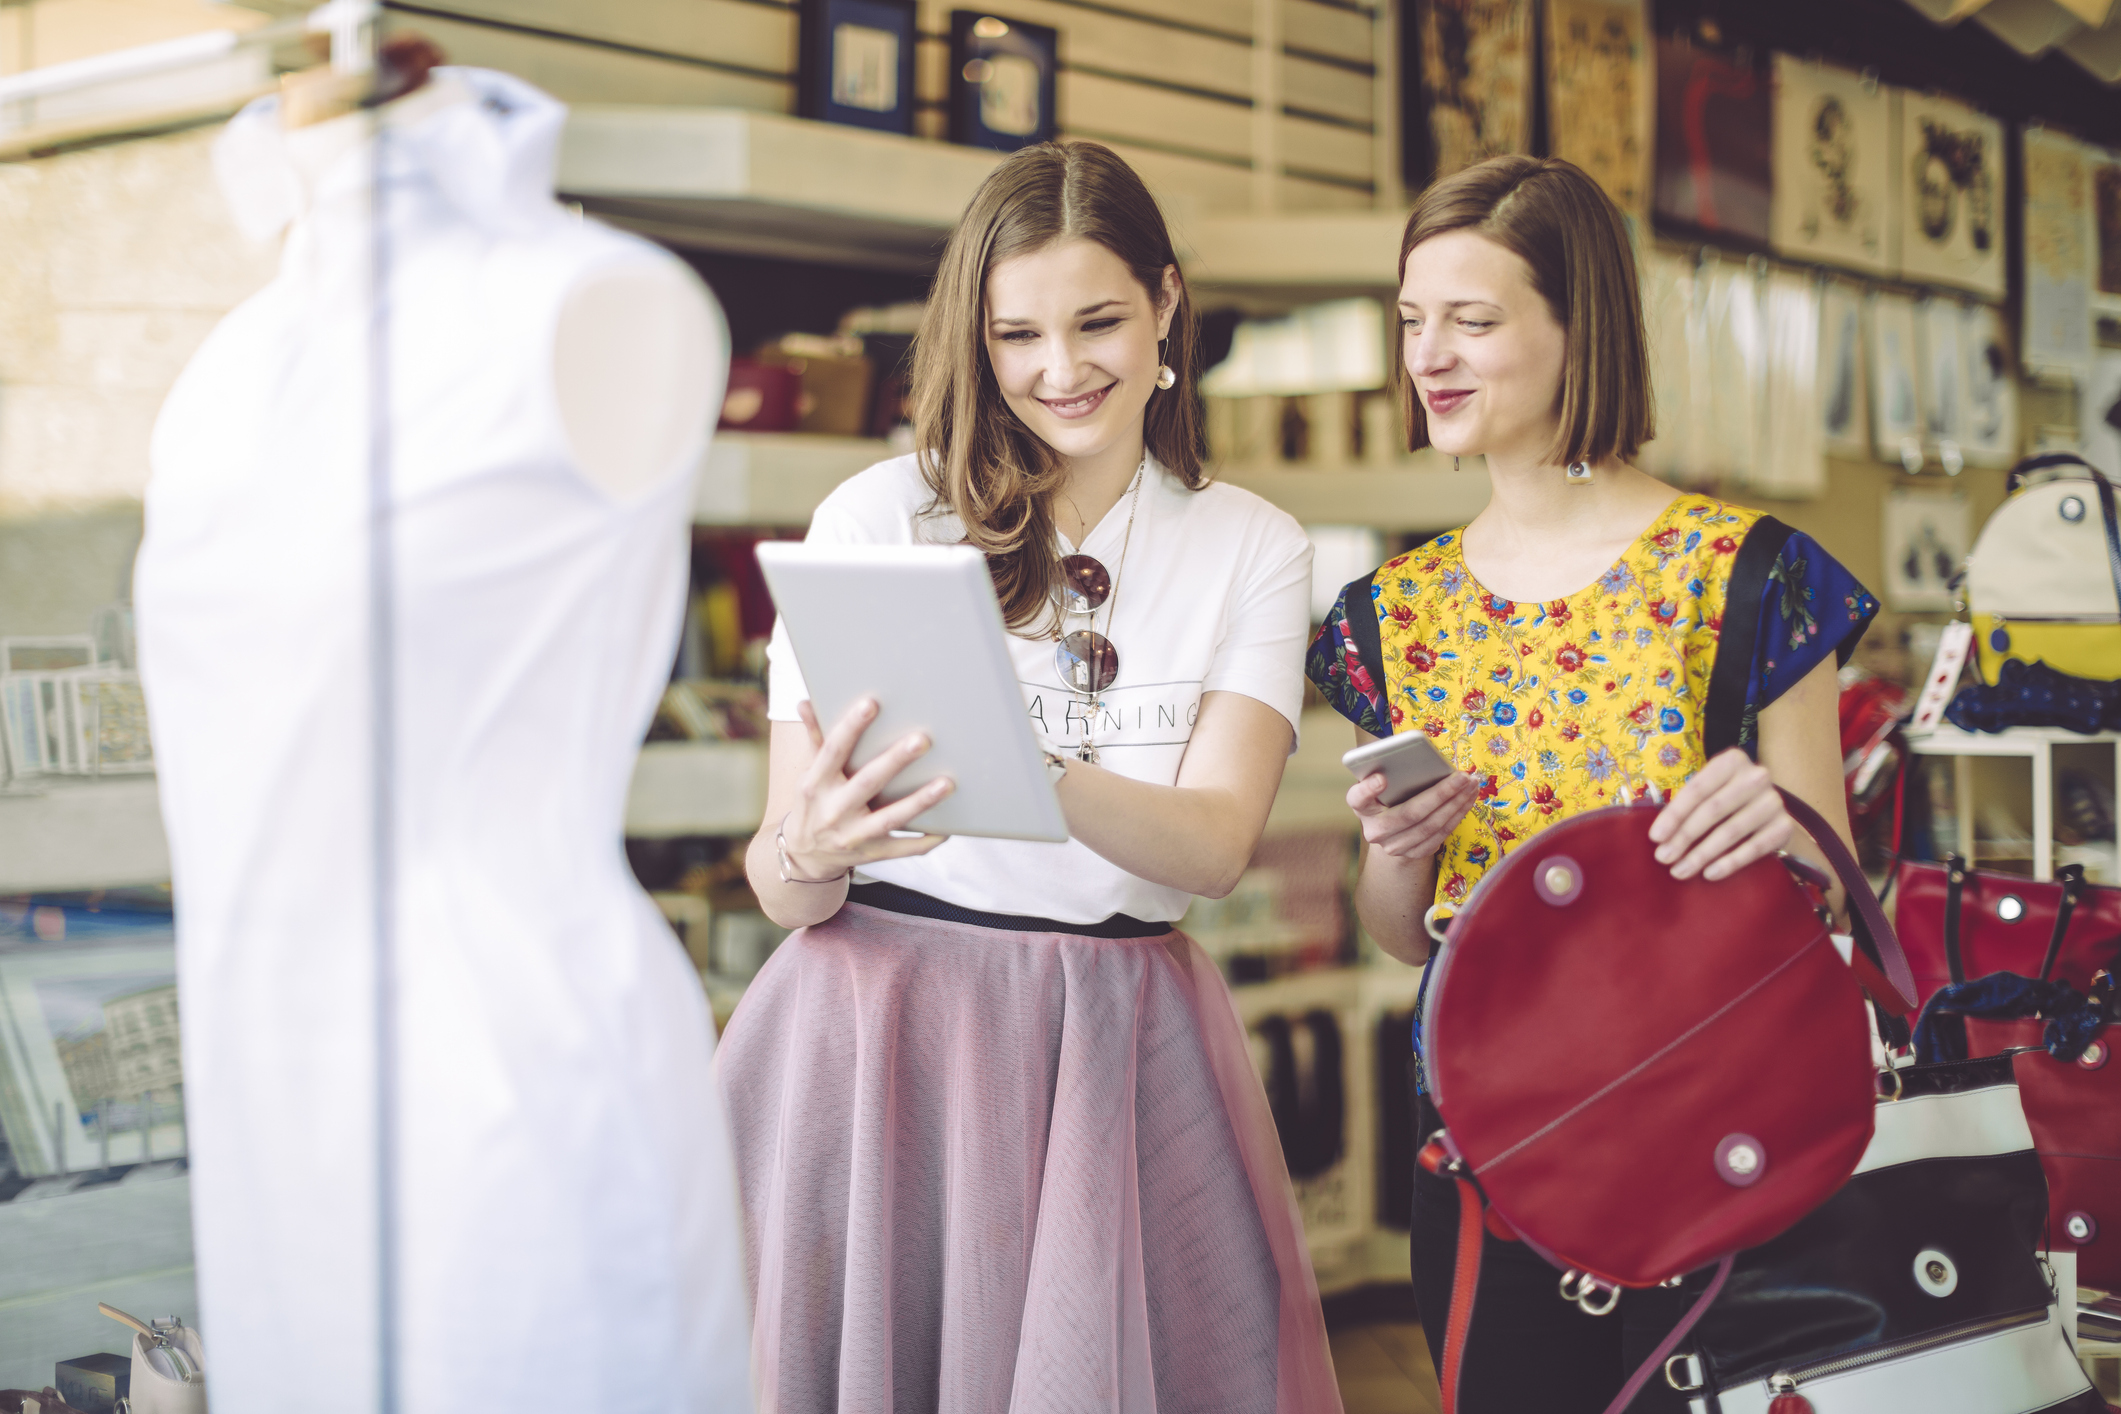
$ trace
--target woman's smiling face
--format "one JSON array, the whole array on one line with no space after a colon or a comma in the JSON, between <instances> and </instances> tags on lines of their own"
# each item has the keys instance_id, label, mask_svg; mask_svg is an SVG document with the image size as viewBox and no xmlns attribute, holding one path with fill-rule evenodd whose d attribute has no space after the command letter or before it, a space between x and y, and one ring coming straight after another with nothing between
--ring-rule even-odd
<instances>
[{"instance_id":1,"label":"woman's smiling face","mask_svg":"<svg viewBox=\"0 0 2121 1414\"><path fill-rule=\"evenodd\" d=\"M987 277L985 344L1003 400L1023 423L1065 458L1092 458L1129 438L1140 439L1143 415L1160 366L1159 343L1167 334L1177 295L1176 271L1166 269L1162 301L1154 301L1127 266L1106 247L1086 239L1070 238L995 265Z\"/></svg>"},{"instance_id":2,"label":"woman's smiling face","mask_svg":"<svg viewBox=\"0 0 2121 1414\"><path fill-rule=\"evenodd\" d=\"M1534 285L1525 261L1491 240L1464 229L1429 238L1409 253L1399 297L1403 359L1424 411L1430 443L1446 455L1484 455L1537 462L1544 459L1555 437L1566 354L1566 332Z\"/></svg>"}]
</instances>

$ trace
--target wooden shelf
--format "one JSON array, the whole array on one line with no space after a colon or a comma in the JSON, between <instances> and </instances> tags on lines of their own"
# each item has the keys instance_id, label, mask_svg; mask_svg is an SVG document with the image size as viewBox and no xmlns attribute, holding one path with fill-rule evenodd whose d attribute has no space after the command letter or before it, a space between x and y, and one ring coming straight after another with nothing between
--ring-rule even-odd
<instances>
[{"instance_id":1,"label":"wooden shelf","mask_svg":"<svg viewBox=\"0 0 2121 1414\"><path fill-rule=\"evenodd\" d=\"M558 192L609 220L670 244L781 258L910 271L932 270L940 245L1001 153L743 109L580 105L571 108L560 150Z\"/></svg>"},{"instance_id":2,"label":"wooden shelf","mask_svg":"<svg viewBox=\"0 0 2121 1414\"><path fill-rule=\"evenodd\" d=\"M694 522L708 525L807 526L818 503L845 479L895 454L887 442L878 440L798 434L720 432L716 434L700 467L695 496Z\"/></svg>"},{"instance_id":3,"label":"wooden shelf","mask_svg":"<svg viewBox=\"0 0 2121 1414\"><path fill-rule=\"evenodd\" d=\"M638 756L630 786L625 819L625 834L635 838L667 838L691 835L742 835L757 830L764 808L767 771L765 743L753 741L730 742L655 742L645 745Z\"/></svg>"},{"instance_id":4,"label":"wooden shelf","mask_svg":"<svg viewBox=\"0 0 2121 1414\"><path fill-rule=\"evenodd\" d=\"M1179 232L1182 259L1193 282L1209 286L1261 286L1305 289L1394 290L1398 287L1398 252L1406 220L1404 211L1343 211L1263 216L1228 216L1197 219Z\"/></svg>"},{"instance_id":5,"label":"wooden shelf","mask_svg":"<svg viewBox=\"0 0 2121 1414\"><path fill-rule=\"evenodd\" d=\"M1265 497L1305 524L1357 525L1392 531L1436 531L1467 523L1487 502L1490 483L1478 466L1454 471L1445 458L1426 452L1385 466L1233 466L1217 471L1217 477ZM818 503L841 481L896 453L885 441L792 434L718 433L702 463L695 498L697 524L806 527Z\"/></svg>"},{"instance_id":6,"label":"wooden shelf","mask_svg":"<svg viewBox=\"0 0 2121 1414\"><path fill-rule=\"evenodd\" d=\"M1444 458L1430 453L1382 467L1228 467L1219 478L1258 493L1306 525L1356 525L1397 532L1439 531L1468 523L1489 500L1489 480L1479 467L1453 470Z\"/></svg>"},{"instance_id":7,"label":"wooden shelf","mask_svg":"<svg viewBox=\"0 0 2121 1414\"><path fill-rule=\"evenodd\" d=\"M31 779L0 794L0 894L152 886L169 880L169 858L161 822L157 784L152 775L96 779Z\"/></svg>"}]
</instances>

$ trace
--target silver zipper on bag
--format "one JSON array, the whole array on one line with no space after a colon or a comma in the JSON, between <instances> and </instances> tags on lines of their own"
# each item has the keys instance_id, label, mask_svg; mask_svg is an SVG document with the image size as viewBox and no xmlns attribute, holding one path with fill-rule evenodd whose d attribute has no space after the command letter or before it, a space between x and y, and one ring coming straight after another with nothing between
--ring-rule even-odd
<instances>
[{"instance_id":1,"label":"silver zipper on bag","mask_svg":"<svg viewBox=\"0 0 2121 1414\"><path fill-rule=\"evenodd\" d=\"M1766 1380L1771 1394L1795 1393L1804 1382L1825 1379L1981 1336L2047 1322L2049 1312L2043 1307L2032 1311L1978 1319L1862 1352L1776 1372Z\"/></svg>"}]
</instances>

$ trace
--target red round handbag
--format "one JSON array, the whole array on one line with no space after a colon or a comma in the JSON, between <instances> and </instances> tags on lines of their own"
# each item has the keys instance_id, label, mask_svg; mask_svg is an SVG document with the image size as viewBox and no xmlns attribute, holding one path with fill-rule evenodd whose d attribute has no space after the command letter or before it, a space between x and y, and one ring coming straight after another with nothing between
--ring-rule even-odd
<instances>
[{"instance_id":1,"label":"red round handbag","mask_svg":"<svg viewBox=\"0 0 2121 1414\"><path fill-rule=\"evenodd\" d=\"M1480 1211L1567 1273L1562 1286L1592 1312L1612 1309L1620 1287L1653 1286L1773 1238L1832 1195L1852 1173L1871 1138L1877 1090L1864 990L1904 1014L1904 993L1859 951L1846 963L1831 936L1816 870L1768 857L1720 881L1674 880L1648 835L1656 806L1600 809L1551 826L1508 854L1451 922L1430 986L1423 1027L1426 1079L1446 1130L1423 1150L1423 1165L1459 1178L1466 1215ZM1802 802L1786 796L1791 815L1813 832L1868 912L1876 909L1837 836ZM1477 1279L1479 1217L1462 1215L1459 1274ZM1906 974L1896 951L1887 966Z\"/></svg>"}]
</instances>

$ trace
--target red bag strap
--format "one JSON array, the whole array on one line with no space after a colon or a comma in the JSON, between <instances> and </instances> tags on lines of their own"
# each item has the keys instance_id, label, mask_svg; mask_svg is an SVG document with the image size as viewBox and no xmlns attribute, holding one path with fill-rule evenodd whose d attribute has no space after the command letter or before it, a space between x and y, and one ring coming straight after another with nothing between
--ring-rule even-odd
<instances>
[{"instance_id":1,"label":"red bag strap","mask_svg":"<svg viewBox=\"0 0 2121 1414\"><path fill-rule=\"evenodd\" d=\"M1899 941L1861 869L1836 831L1809 804L1785 789L1780 792L1790 816L1814 839L1846 891L1851 907L1864 925L1858 932L1859 949L1851 964L1875 1002L1893 1015L1908 1018L1916 1008L1913 999L1919 995L1910 966Z\"/></svg>"},{"instance_id":2,"label":"red bag strap","mask_svg":"<svg viewBox=\"0 0 2121 1414\"><path fill-rule=\"evenodd\" d=\"M1459 1191L1459 1231L1450 1308L1445 1333L1442 1368L1438 1371L1442 1414L1457 1414L1460 1373L1477 1293L1486 1229L1484 1196L1471 1179L1462 1160L1451 1154L1440 1132L1426 1143L1417 1158L1421 1166L1433 1173L1454 1179Z\"/></svg>"}]
</instances>

